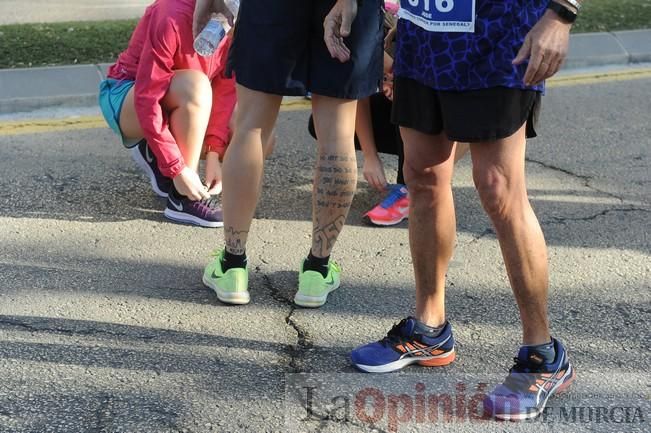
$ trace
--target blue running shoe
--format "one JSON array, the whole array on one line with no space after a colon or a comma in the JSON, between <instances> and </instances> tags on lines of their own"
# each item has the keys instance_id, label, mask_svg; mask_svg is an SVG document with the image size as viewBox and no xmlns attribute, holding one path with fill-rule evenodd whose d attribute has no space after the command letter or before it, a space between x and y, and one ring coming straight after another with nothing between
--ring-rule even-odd
<instances>
[{"instance_id":1,"label":"blue running shoe","mask_svg":"<svg viewBox=\"0 0 651 433\"><path fill-rule=\"evenodd\" d=\"M166 198L167 197L172 184L172 179L163 176L158 167L156 158L150 149L145 138L135 145L131 150L132 157L139 167L146 173L150 180L151 187L158 196Z\"/></svg>"},{"instance_id":2,"label":"blue running shoe","mask_svg":"<svg viewBox=\"0 0 651 433\"><path fill-rule=\"evenodd\" d=\"M563 345L557 340L553 339L556 357L552 363L545 363L542 357L528 346L521 347L517 356L514 360L515 364L511 369L503 384L498 385L484 400L484 410L486 415L503 420L522 420L537 417L544 409L548 399L553 395L563 391L575 380L575 373L568 359L567 352Z\"/></svg>"},{"instance_id":3,"label":"blue running shoe","mask_svg":"<svg viewBox=\"0 0 651 433\"><path fill-rule=\"evenodd\" d=\"M423 366L444 366L453 362L455 358L455 351L451 325L447 321L438 337L428 337L415 332L416 318L409 317L394 325L385 338L380 341L361 346L353 350L351 354L351 359L354 366L362 371L372 373L385 373L399 370L408 365L416 363Z\"/></svg>"},{"instance_id":4,"label":"blue running shoe","mask_svg":"<svg viewBox=\"0 0 651 433\"><path fill-rule=\"evenodd\" d=\"M407 189L404 185L397 184L389 187L389 194L377 205L370 210L363 216L363 220L369 224L379 226L389 226L398 224L409 216L409 197Z\"/></svg>"}]
</instances>

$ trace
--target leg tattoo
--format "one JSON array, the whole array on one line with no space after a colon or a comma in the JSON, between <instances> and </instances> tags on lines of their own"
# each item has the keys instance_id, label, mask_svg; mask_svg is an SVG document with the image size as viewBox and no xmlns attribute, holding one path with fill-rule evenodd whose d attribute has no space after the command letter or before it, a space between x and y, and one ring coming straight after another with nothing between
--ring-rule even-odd
<instances>
[{"instance_id":1,"label":"leg tattoo","mask_svg":"<svg viewBox=\"0 0 651 433\"><path fill-rule=\"evenodd\" d=\"M245 252L246 241L248 236L248 230L236 231L232 226L228 226L230 227L225 228L224 233L226 248L227 251L232 254L239 255L244 254Z\"/></svg>"}]
</instances>

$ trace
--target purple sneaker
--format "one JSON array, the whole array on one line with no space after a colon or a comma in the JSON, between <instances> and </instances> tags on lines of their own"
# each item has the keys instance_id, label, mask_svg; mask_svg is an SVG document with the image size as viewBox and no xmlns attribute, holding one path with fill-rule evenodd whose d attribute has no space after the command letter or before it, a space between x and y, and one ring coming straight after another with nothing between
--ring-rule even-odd
<instances>
[{"instance_id":1,"label":"purple sneaker","mask_svg":"<svg viewBox=\"0 0 651 433\"><path fill-rule=\"evenodd\" d=\"M148 176L153 190L158 196L167 198L172 184L172 180L162 175L157 165L156 158L149 148L145 139L143 139L135 146L131 150L132 157L138 165Z\"/></svg>"},{"instance_id":2,"label":"purple sneaker","mask_svg":"<svg viewBox=\"0 0 651 433\"><path fill-rule=\"evenodd\" d=\"M177 222L212 228L223 227L223 219L221 207L219 206L215 196L205 200L194 201L178 194L172 185L167 200L167 205L164 214L168 219Z\"/></svg>"}]
</instances>

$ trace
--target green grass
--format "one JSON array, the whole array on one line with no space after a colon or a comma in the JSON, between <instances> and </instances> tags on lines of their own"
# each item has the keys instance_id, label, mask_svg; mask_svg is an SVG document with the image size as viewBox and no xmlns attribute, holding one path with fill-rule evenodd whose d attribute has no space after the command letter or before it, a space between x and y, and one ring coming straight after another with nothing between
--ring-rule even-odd
<instances>
[{"instance_id":1,"label":"green grass","mask_svg":"<svg viewBox=\"0 0 651 433\"><path fill-rule=\"evenodd\" d=\"M73 22L65 23L4 25L0 27L0 68L19 68L23 67L113 62L119 53L126 47L137 20L122 20L118 21ZM651 27L651 0L584 0L584 5L573 29L574 33L587 32L597 32L634 29Z\"/></svg>"},{"instance_id":2,"label":"green grass","mask_svg":"<svg viewBox=\"0 0 651 433\"><path fill-rule=\"evenodd\" d=\"M14 68L36 66L65 65L70 64L112 62L127 45L132 32L138 20L121 20L119 21L76 22L45 24L29 24L7 25L0 26L0 68Z\"/></svg>"},{"instance_id":3,"label":"green grass","mask_svg":"<svg viewBox=\"0 0 651 433\"><path fill-rule=\"evenodd\" d=\"M573 32L577 33L584 32L597 32L638 29L647 28L651 28L651 0L584 0L583 5L578 18L573 28Z\"/></svg>"}]
</instances>

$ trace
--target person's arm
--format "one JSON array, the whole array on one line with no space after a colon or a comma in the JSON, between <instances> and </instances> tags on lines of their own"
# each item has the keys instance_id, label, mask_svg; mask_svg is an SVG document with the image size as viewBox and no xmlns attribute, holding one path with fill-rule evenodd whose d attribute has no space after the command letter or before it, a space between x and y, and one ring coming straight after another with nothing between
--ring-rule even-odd
<instances>
[{"instance_id":1,"label":"person's arm","mask_svg":"<svg viewBox=\"0 0 651 433\"><path fill-rule=\"evenodd\" d=\"M205 182L209 189L209 193L216 193L219 189L222 179L222 174L220 162L223 158L232 135L232 131L230 127L236 103L236 90L234 78L229 79L218 75L212 82L213 104L210 118L204 143L207 152L206 159L206 173Z\"/></svg>"},{"instance_id":2,"label":"person's arm","mask_svg":"<svg viewBox=\"0 0 651 433\"><path fill-rule=\"evenodd\" d=\"M213 14L218 14L220 13L226 17L231 25L233 22L233 15L225 4L223 0L196 0L193 16L193 25L192 29L194 38L201 32L211 18Z\"/></svg>"},{"instance_id":3,"label":"person's arm","mask_svg":"<svg viewBox=\"0 0 651 433\"><path fill-rule=\"evenodd\" d=\"M220 44L214 56L214 61L218 62L217 73L211 82L212 94L212 105L211 112L204 142L206 153L206 172L205 182L209 189L209 193L216 193L220 186L222 178L220 159L222 161L231 138L233 129L232 124L235 106L237 102L235 77L227 78L224 74L232 38L228 35Z\"/></svg>"},{"instance_id":4,"label":"person's arm","mask_svg":"<svg viewBox=\"0 0 651 433\"><path fill-rule=\"evenodd\" d=\"M363 173L364 177L371 186L379 191L385 191L387 183L384 171L383 165L378 155L372 124L370 104L370 98L366 98L358 101L357 106L355 129L364 156L363 165Z\"/></svg>"},{"instance_id":5,"label":"person's arm","mask_svg":"<svg viewBox=\"0 0 651 433\"><path fill-rule=\"evenodd\" d=\"M535 85L552 76L559 70L566 57L569 44L569 35L572 23L564 19L552 10L548 9L527 35L524 43L512 63L518 65L529 59L523 81L527 86ZM551 0L575 12L579 12L572 3L582 4L577 0L570 2L563 0Z\"/></svg>"},{"instance_id":6,"label":"person's arm","mask_svg":"<svg viewBox=\"0 0 651 433\"><path fill-rule=\"evenodd\" d=\"M174 74L173 70L174 54L178 45L177 35L174 27L170 24L158 26L152 21L147 35L139 62L135 81L134 98L136 113L146 139L157 159L159 168L164 176L174 178L186 167L183 158L176 142L169 128L169 119L167 114L162 108L161 103L170 86Z\"/></svg>"}]
</instances>

